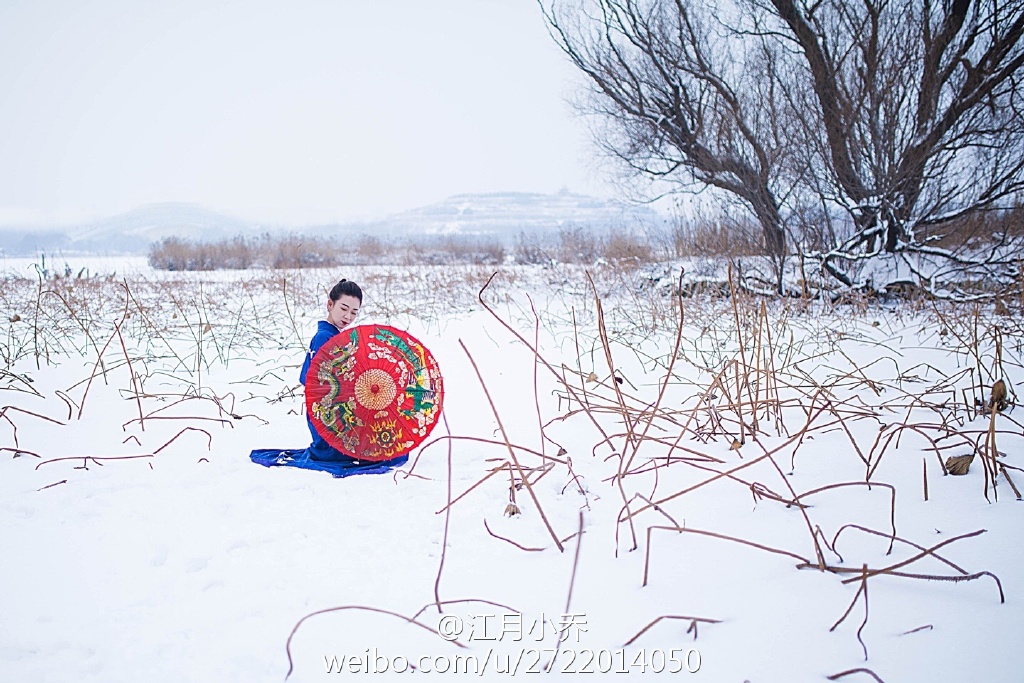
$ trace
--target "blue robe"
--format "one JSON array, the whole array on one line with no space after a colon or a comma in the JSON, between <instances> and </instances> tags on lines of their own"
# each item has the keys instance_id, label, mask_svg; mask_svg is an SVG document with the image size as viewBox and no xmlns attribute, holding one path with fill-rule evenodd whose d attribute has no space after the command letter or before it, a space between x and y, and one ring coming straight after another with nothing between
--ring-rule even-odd
<instances>
[{"instance_id":1,"label":"blue robe","mask_svg":"<svg viewBox=\"0 0 1024 683\"><path fill-rule=\"evenodd\" d=\"M299 381L304 387L312 358L321 347L334 336L340 333L337 327L328 321L322 320L318 322L318 329L311 341L299 374ZM338 451L328 444L316 430L312 422L308 409L306 413L307 425L312 437L312 443L306 450L311 459L324 461L345 460L355 460L350 457Z\"/></svg>"},{"instance_id":2,"label":"blue robe","mask_svg":"<svg viewBox=\"0 0 1024 683\"><path fill-rule=\"evenodd\" d=\"M307 425L312 437L312 444L305 449L261 449L252 451L250 457L253 462L269 467L283 465L330 472L334 477L343 477L358 474L383 473L408 462L408 454L386 461L359 461L333 447L316 431L307 409ZM323 345L340 332L336 326L322 319L318 324L318 328L310 343L309 349L300 370L299 381L304 385L312 358Z\"/></svg>"}]
</instances>

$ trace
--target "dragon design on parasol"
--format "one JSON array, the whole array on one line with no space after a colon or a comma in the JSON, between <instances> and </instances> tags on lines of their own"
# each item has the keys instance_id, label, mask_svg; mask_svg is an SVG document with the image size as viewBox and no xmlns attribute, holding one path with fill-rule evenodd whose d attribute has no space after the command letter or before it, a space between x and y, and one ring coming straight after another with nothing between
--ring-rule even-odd
<instances>
[{"instance_id":1,"label":"dragon design on parasol","mask_svg":"<svg viewBox=\"0 0 1024 683\"><path fill-rule=\"evenodd\" d=\"M307 402L317 430L340 450L358 459L380 460L393 458L412 449L430 433L441 410L442 378L436 362L423 345L406 333L385 326L363 325L338 335L319 352L313 362L318 389L307 386Z\"/></svg>"}]
</instances>

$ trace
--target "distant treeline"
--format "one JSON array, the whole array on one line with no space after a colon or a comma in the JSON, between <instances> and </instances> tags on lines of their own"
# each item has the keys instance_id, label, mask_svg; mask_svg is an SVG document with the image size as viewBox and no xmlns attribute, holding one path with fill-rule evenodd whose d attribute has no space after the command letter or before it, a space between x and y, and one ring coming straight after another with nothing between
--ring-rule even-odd
<instances>
[{"instance_id":1,"label":"distant treeline","mask_svg":"<svg viewBox=\"0 0 1024 683\"><path fill-rule=\"evenodd\" d=\"M498 241L472 237L426 237L413 241L387 240L372 236L338 237L295 235L281 236L263 235L259 237L237 236L233 238L208 242L170 237L152 245L148 261L153 268L171 271L264 268L308 268L344 265L404 264L497 263L504 261L505 249Z\"/></svg>"},{"instance_id":2,"label":"distant treeline","mask_svg":"<svg viewBox=\"0 0 1024 683\"><path fill-rule=\"evenodd\" d=\"M565 263L590 264L602 261L613 263L644 263L670 258L693 256L744 256L764 254L757 227L698 220L677 222L661 231L648 229L642 232L623 231L595 231L579 225L568 226L555 234L531 234L523 232L506 243L500 237L464 235L404 237L348 236L264 235L257 237L239 237L207 242L171 237L153 245L149 254L149 264L154 268L173 271L227 269L332 267L342 265L421 265L518 263L523 264Z\"/></svg>"}]
</instances>

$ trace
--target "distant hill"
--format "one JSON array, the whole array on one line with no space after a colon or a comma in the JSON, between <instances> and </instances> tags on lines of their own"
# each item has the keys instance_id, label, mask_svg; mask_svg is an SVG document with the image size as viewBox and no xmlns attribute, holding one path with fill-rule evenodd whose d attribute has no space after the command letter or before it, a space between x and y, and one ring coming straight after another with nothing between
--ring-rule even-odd
<instances>
[{"instance_id":1,"label":"distant hill","mask_svg":"<svg viewBox=\"0 0 1024 683\"><path fill-rule=\"evenodd\" d=\"M602 231L614 228L631 229L656 226L664 223L664 218L648 207L564 192L554 194L504 192L498 193L457 195L437 203L398 213L379 220L289 228L290 232L325 235L342 233L390 236L442 235L487 236L508 239L522 233L554 233L565 227L577 226ZM190 203L162 203L144 206L123 214L81 225L38 228L19 226L0 226L0 251L10 256L29 255L41 252L113 253L117 254L146 253L153 243L170 236L199 241L217 241L241 235L254 237L265 232L282 232L283 228L254 224Z\"/></svg>"},{"instance_id":2,"label":"distant hill","mask_svg":"<svg viewBox=\"0 0 1024 683\"><path fill-rule=\"evenodd\" d=\"M40 252L105 253L121 254L146 253L152 243L169 236L177 236L189 239L214 241L240 234L255 233L259 228L239 219L215 212L195 204L179 203L160 203L143 206L123 214L83 224L46 228L34 228L22 226L0 226L0 248L7 256L30 255Z\"/></svg>"},{"instance_id":3,"label":"distant hill","mask_svg":"<svg viewBox=\"0 0 1024 683\"><path fill-rule=\"evenodd\" d=\"M94 245L107 245L120 243L134 246L132 250L146 251L152 242L171 236L187 239L212 241L252 232L259 228L242 220L215 212L198 205L181 203L161 203L143 206L126 213L79 227L71 232L71 247L77 249L88 248Z\"/></svg>"},{"instance_id":4,"label":"distant hill","mask_svg":"<svg viewBox=\"0 0 1024 683\"><path fill-rule=\"evenodd\" d=\"M517 235L521 232L534 233L558 232L562 227L575 226L603 230L615 227L634 228L660 225L665 219L651 208L564 192L553 194L503 192L499 193L456 195L441 202L395 214L381 221L347 226L370 232L403 235L479 235L506 237Z\"/></svg>"}]
</instances>

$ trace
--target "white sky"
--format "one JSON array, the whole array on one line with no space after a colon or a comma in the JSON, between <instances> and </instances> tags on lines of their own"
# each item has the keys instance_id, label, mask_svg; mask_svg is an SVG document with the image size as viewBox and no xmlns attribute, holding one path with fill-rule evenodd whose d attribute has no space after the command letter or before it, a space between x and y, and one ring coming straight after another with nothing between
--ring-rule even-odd
<instances>
[{"instance_id":1,"label":"white sky","mask_svg":"<svg viewBox=\"0 0 1024 683\"><path fill-rule=\"evenodd\" d=\"M605 197L610 192L596 167L584 121L574 115L566 100L573 92L575 75L547 34L535 0L101 0L0 0L0 224L62 222L115 214L152 201L194 202L250 220L290 224L363 218L391 213L464 192L570 190Z\"/></svg>"}]
</instances>

